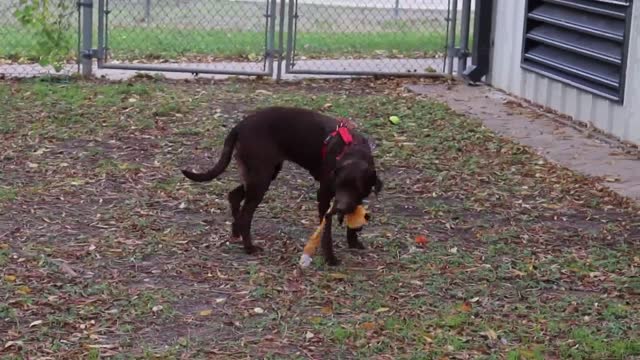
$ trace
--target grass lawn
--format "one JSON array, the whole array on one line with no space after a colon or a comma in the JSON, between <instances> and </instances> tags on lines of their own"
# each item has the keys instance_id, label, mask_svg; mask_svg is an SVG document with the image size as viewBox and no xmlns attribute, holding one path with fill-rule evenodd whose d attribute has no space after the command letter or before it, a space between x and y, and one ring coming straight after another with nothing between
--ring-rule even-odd
<instances>
[{"instance_id":1,"label":"grass lawn","mask_svg":"<svg viewBox=\"0 0 640 360\"><path fill-rule=\"evenodd\" d=\"M110 58L120 60L172 60L195 61L199 58L205 57L234 60L241 59L255 61L262 58L265 44L264 32L244 31L159 29L138 27L134 28L119 27L111 30L109 36ZM356 57L431 57L444 52L445 44L445 33L408 31L403 33L390 32L335 33L323 32L308 32L300 33L297 42L297 53L308 58L335 58L347 56ZM33 37L28 36L23 29L6 27L0 40L0 59L33 59ZM77 47L77 34L69 33L69 59L75 59L75 51Z\"/></svg>"},{"instance_id":2,"label":"grass lawn","mask_svg":"<svg viewBox=\"0 0 640 360\"><path fill-rule=\"evenodd\" d=\"M0 261L0 358L29 358L226 358L497 359L622 359L640 355L640 210L590 180L550 163L428 98L405 93L395 81L308 81L298 84L246 81L176 83L141 79L122 83L53 83L34 81L0 83ZM341 267L326 268L318 255L313 266L302 274L296 267L306 237L312 233L316 222L315 185L307 174L288 163L255 216L254 237L267 251L259 256L246 256L238 243L230 243L226 194L239 179L233 166L218 180L205 185L184 180L180 167L209 166L217 156L224 135L246 110L272 104L305 106L352 118L378 144L375 153L386 187L379 199L371 199L372 222L361 235L367 251L347 251L342 230L334 234ZM403 120L395 126L385 121L392 114Z\"/></svg>"}]
</instances>

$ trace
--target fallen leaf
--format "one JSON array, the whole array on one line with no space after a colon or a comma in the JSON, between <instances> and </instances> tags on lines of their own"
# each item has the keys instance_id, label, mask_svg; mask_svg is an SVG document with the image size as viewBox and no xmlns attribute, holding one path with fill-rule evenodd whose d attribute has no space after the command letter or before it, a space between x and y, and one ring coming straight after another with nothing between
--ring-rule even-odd
<instances>
[{"instance_id":1,"label":"fallen leaf","mask_svg":"<svg viewBox=\"0 0 640 360\"><path fill-rule=\"evenodd\" d=\"M343 280L347 278L347 275L342 273L330 273L329 276L330 278L338 280Z\"/></svg>"},{"instance_id":2,"label":"fallen leaf","mask_svg":"<svg viewBox=\"0 0 640 360\"><path fill-rule=\"evenodd\" d=\"M117 345L111 344L89 344L85 345L87 348L106 349L112 349L117 347Z\"/></svg>"},{"instance_id":3,"label":"fallen leaf","mask_svg":"<svg viewBox=\"0 0 640 360\"><path fill-rule=\"evenodd\" d=\"M487 329L486 331L480 333L485 336L489 339L493 341L497 340L498 338L498 337L495 331L491 329Z\"/></svg>"},{"instance_id":4,"label":"fallen leaf","mask_svg":"<svg viewBox=\"0 0 640 360\"><path fill-rule=\"evenodd\" d=\"M307 331L305 335L305 339L308 340L309 340L315 337L316 336L312 333L308 331Z\"/></svg>"},{"instance_id":5,"label":"fallen leaf","mask_svg":"<svg viewBox=\"0 0 640 360\"><path fill-rule=\"evenodd\" d=\"M75 277L79 276L67 263L63 262L62 261L59 265L60 270L66 274L71 277Z\"/></svg>"},{"instance_id":6,"label":"fallen leaf","mask_svg":"<svg viewBox=\"0 0 640 360\"><path fill-rule=\"evenodd\" d=\"M298 281L289 281L285 284L284 288L286 291L293 292L301 291L302 290L304 286ZM309 266L310 264L311 257L305 257L303 253L302 259L301 257L300 263L302 266L302 268ZM308 259L309 261L306 260Z\"/></svg>"},{"instance_id":7,"label":"fallen leaf","mask_svg":"<svg viewBox=\"0 0 640 360\"><path fill-rule=\"evenodd\" d=\"M6 275L3 277L4 281L9 282L15 282L16 280L16 276L12 275Z\"/></svg>"},{"instance_id":8,"label":"fallen leaf","mask_svg":"<svg viewBox=\"0 0 640 360\"><path fill-rule=\"evenodd\" d=\"M569 304L565 310L565 313L576 313L578 310L578 305L574 302L573 301L570 305Z\"/></svg>"},{"instance_id":9,"label":"fallen leaf","mask_svg":"<svg viewBox=\"0 0 640 360\"><path fill-rule=\"evenodd\" d=\"M4 345L4 349L6 349L13 346L17 349L22 348L23 346L23 342L21 341L9 341Z\"/></svg>"},{"instance_id":10,"label":"fallen leaf","mask_svg":"<svg viewBox=\"0 0 640 360\"><path fill-rule=\"evenodd\" d=\"M391 309L384 307L382 307L374 311L374 313L381 313L389 311Z\"/></svg>"},{"instance_id":11,"label":"fallen leaf","mask_svg":"<svg viewBox=\"0 0 640 360\"><path fill-rule=\"evenodd\" d=\"M373 330L376 328L376 324L373 322L365 322L360 325L360 327L361 329L369 331Z\"/></svg>"},{"instance_id":12,"label":"fallen leaf","mask_svg":"<svg viewBox=\"0 0 640 360\"><path fill-rule=\"evenodd\" d=\"M525 273L515 269L511 269L511 271L514 275L519 276L523 276L527 275Z\"/></svg>"},{"instance_id":13,"label":"fallen leaf","mask_svg":"<svg viewBox=\"0 0 640 360\"><path fill-rule=\"evenodd\" d=\"M205 309L207 310L203 310L199 312L199 315L202 316L207 316L211 315L213 311L210 309Z\"/></svg>"},{"instance_id":14,"label":"fallen leaf","mask_svg":"<svg viewBox=\"0 0 640 360\"><path fill-rule=\"evenodd\" d=\"M333 312L333 310L331 306L324 306L321 308L321 312L326 315L331 315Z\"/></svg>"},{"instance_id":15,"label":"fallen leaf","mask_svg":"<svg viewBox=\"0 0 640 360\"><path fill-rule=\"evenodd\" d=\"M236 327L241 328L242 327L240 323L238 321L234 321L227 320L223 321L223 324L227 326Z\"/></svg>"},{"instance_id":16,"label":"fallen leaf","mask_svg":"<svg viewBox=\"0 0 640 360\"><path fill-rule=\"evenodd\" d=\"M258 89L260 90L256 90L255 93L256 94L269 95L273 95L273 93L266 90Z\"/></svg>"},{"instance_id":17,"label":"fallen leaf","mask_svg":"<svg viewBox=\"0 0 640 360\"><path fill-rule=\"evenodd\" d=\"M37 321L33 321L29 326L30 327L36 326L42 324L43 322L43 320L35 320Z\"/></svg>"},{"instance_id":18,"label":"fallen leaf","mask_svg":"<svg viewBox=\"0 0 640 360\"><path fill-rule=\"evenodd\" d=\"M32 292L32 290L27 286L19 286L16 291L17 293L22 295L26 295Z\"/></svg>"},{"instance_id":19,"label":"fallen leaf","mask_svg":"<svg viewBox=\"0 0 640 360\"><path fill-rule=\"evenodd\" d=\"M472 309L472 304L470 302L466 301L460 306L460 310L463 312L470 312Z\"/></svg>"}]
</instances>

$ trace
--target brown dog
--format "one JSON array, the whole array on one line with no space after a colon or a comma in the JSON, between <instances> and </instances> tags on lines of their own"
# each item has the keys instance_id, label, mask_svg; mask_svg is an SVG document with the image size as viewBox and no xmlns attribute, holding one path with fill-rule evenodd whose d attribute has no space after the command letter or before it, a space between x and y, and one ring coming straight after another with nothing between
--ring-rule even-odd
<instances>
[{"instance_id":1,"label":"brown dog","mask_svg":"<svg viewBox=\"0 0 640 360\"><path fill-rule=\"evenodd\" d=\"M254 213L269 187L280 171L285 160L292 161L307 170L321 184L317 193L318 209L321 219L329 209L331 200L335 197L335 212L326 215L326 224L321 243L325 260L330 265L337 265L338 261L334 254L331 233L331 217L337 213L341 222L344 215L353 212L372 192L379 193L383 185L376 172L370 146L366 138L349 128L337 119L306 109L279 107L272 107L259 110L247 116L231 129L225 140L221 155L215 166L203 174L182 170L185 177L198 182L209 181L217 177L226 169L234 152L243 182L228 194L233 220L232 237L242 237L245 251L250 254L262 250L251 242L251 224ZM347 229L347 239L349 248L364 248L358 239L357 230Z\"/></svg>"}]
</instances>

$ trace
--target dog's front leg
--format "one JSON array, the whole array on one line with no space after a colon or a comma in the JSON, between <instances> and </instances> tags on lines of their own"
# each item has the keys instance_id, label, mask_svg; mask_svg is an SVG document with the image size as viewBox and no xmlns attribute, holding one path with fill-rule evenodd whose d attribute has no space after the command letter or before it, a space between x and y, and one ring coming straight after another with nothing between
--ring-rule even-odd
<instances>
[{"instance_id":1,"label":"dog's front leg","mask_svg":"<svg viewBox=\"0 0 640 360\"><path fill-rule=\"evenodd\" d=\"M355 229L347 228L347 233L346 235L347 239L348 247L352 249L365 249L364 245L360 242L358 238L358 234L362 229L363 228Z\"/></svg>"},{"instance_id":2,"label":"dog's front leg","mask_svg":"<svg viewBox=\"0 0 640 360\"><path fill-rule=\"evenodd\" d=\"M317 197L319 217L320 222L326 214L330 207L331 201L334 195L329 186L321 184L317 192Z\"/></svg>"},{"instance_id":3,"label":"dog's front leg","mask_svg":"<svg viewBox=\"0 0 640 360\"><path fill-rule=\"evenodd\" d=\"M336 257L333 250L332 229L332 221L335 211L331 211L325 215L325 223L321 240L321 246L323 251L323 255L326 263L331 266L335 266L339 264L339 261Z\"/></svg>"}]
</instances>

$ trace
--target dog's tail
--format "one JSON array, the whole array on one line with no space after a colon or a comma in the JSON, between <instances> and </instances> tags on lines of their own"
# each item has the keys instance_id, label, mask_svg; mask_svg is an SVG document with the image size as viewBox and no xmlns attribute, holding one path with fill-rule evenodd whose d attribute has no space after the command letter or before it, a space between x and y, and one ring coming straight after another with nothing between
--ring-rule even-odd
<instances>
[{"instance_id":1,"label":"dog's tail","mask_svg":"<svg viewBox=\"0 0 640 360\"><path fill-rule=\"evenodd\" d=\"M183 175L189 179L198 182L203 182L210 181L216 178L226 169L230 162L238 136L237 129L234 127L227 136L224 141L222 152L215 166L209 170L203 173L196 173L186 170L182 170Z\"/></svg>"}]
</instances>

